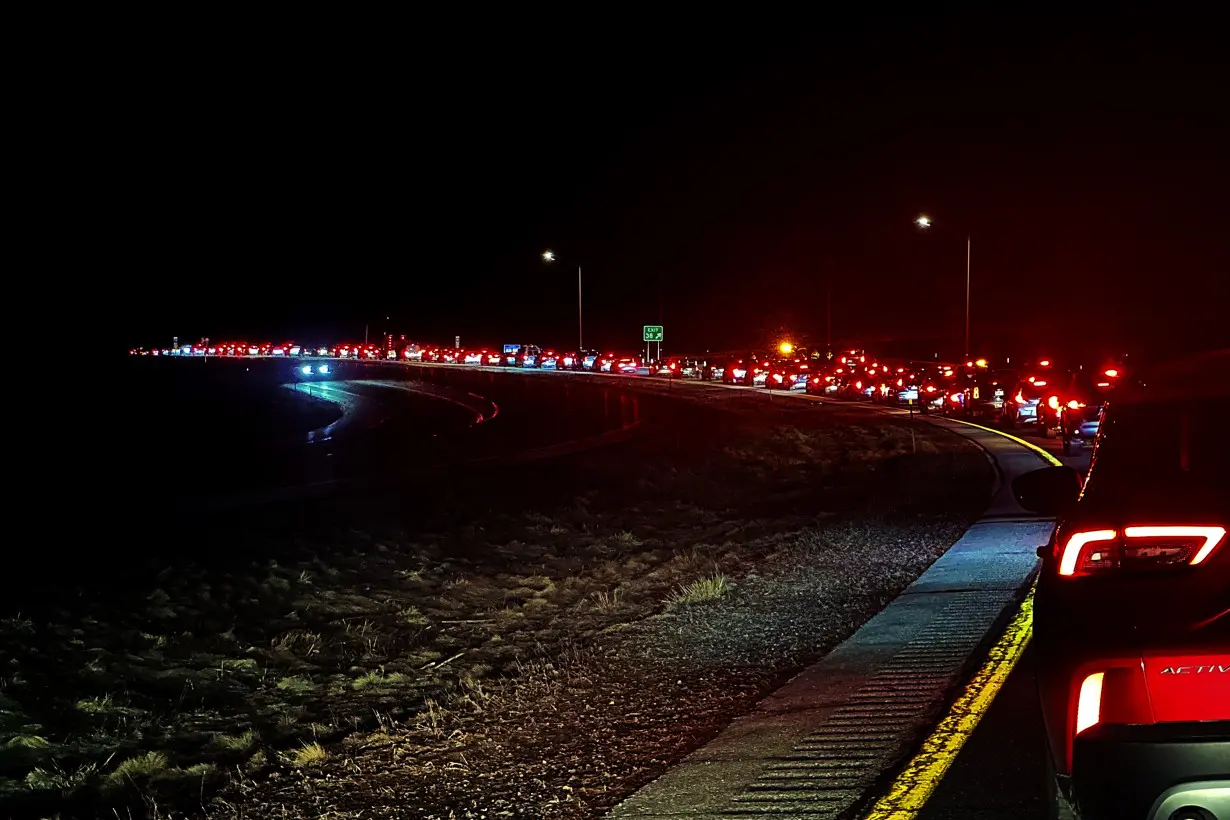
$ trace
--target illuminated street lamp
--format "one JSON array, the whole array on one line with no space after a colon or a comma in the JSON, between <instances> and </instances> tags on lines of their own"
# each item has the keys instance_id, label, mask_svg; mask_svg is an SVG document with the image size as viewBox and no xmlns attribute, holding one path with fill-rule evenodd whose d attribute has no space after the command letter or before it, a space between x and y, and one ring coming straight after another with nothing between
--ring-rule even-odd
<instances>
[{"instance_id":1,"label":"illuminated street lamp","mask_svg":"<svg viewBox=\"0 0 1230 820\"><path fill-rule=\"evenodd\" d=\"M1104 371L1105 375L1110 378L1114 378L1118 376L1118 369L1108 369Z\"/></svg>"},{"instance_id":2,"label":"illuminated street lamp","mask_svg":"<svg viewBox=\"0 0 1230 820\"><path fill-rule=\"evenodd\" d=\"M974 363L977 367L982 368L986 368L988 365L988 360L980 358L975 361Z\"/></svg>"},{"instance_id":3,"label":"illuminated street lamp","mask_svg":"<svg viewBox=\"0 0 1230 820\"><path fill-rule=\"evenodd\" d=\"M784 341L779 344L778 348L781 354L787 356L793 352L794 348L793 344L788 341Z\"/></svg>"},{"instance_id":4,"label":"illuminated street lamp","mask_svg":"<svg viewBox=\"0 0 1230 820\"><path fill-rule=\"evenodd\" d=\"M971 235L967 231L966 286L965 336L965 357L969 358L970 342L970 268L971 246ZM933 228L933 221L925 215L920 215L914 222L920 229L925 230Z\"/></svg>"},{"instance_id":5,"label":"illuminated street lamp","mask_svg":"<svg viewBox=\"0 0 1230 820\"><path fill-rule=\"evenodd\" d=\"M584 350L583 341L582 300L582 268L578 264L577 271L578 293L578 354ZM556 261L556 255L552 250L548 249L543 251L541 257L545 263L549 264Z\"/></svg>"}]
</instances>

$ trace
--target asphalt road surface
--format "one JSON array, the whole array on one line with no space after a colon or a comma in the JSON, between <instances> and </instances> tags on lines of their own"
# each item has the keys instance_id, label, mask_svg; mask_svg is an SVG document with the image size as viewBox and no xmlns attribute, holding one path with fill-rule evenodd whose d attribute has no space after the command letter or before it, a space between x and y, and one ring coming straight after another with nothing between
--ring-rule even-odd
<instances>
[{"instance_id":1,"label":"asphalt road surface","mask_svg":"<svg viewBox=\"0 0 1230 820\"><path fill-rule=\"evenodd\" d=\"M1036 820L1048 817L1045 801L1046 743L1038 698L1034 683L1033 647L1026 650L976 729L919 815L919 820L965 820L969 818L994 818L1006 820ZM1071 456L1063 456L1060 440L1021 435L1026 440L1042 446L1066 464L1084 472L1088 469L1091 452L1089 448L1076 448Z\"/></svg>"}]
</instances>

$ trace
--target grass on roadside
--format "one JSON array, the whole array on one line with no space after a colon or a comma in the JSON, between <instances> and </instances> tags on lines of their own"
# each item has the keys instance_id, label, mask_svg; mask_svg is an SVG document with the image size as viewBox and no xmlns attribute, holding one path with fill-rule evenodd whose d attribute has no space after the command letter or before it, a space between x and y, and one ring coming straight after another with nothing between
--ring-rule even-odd
<instances>
[{"instance_id":1,"label":"grass on roadside","mask_svg":"<svg viewBox=\"0 0 1230 820\"><path fill-rule=\"evenodd\" d=\"M594 485L565 503L518 511L490 511L468 519L447 508L413 532L399 525L338 529L296 539L280 556L217 569L183 561L127 600L67 596L38 621L19 614L0 620L0 810L9 798L92 794L104 804L131 805L135 795L174 802L186 790L212 788L238 773L254 783L279 765L312 770L329 764L329 744L345 735L374 736L401 725L440 733L452 714L478 714L492 708L490 681L525 671L630 623L724 598L746 572L790 543L789 534L829 516L845 515L879 493L903 492L904 509L932 510L954 486L933 480L958 458L983 459L930 430L914 456L909 432L891 423L780 426L739 430L719 449L662 458L654 470L593 456ZM615 498L597 486L603 482L625 493Z\"/></svg>"}]
</instances>

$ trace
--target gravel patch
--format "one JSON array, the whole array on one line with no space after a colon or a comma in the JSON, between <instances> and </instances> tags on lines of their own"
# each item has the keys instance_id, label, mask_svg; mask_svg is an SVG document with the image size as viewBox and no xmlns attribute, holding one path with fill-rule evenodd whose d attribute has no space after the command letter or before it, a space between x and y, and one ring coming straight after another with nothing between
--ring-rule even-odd
<instances>
[{"instance_id":1,"label":"gravel patch","mask_svg":"<svg viewBox=\"0 0 1230 820\"><path fill-rule=\"evenodd\" d=\"M857 630L959 538L965 526L955 521L846 521L804 530L777 557L732 583L724 598L687 605L611 630L587 647L576 646L551 658L522 664L517 675L492 683L472 707L443 713L436 725L423 721L348 740L320 774L290 773L243 789L244 811L233 806L217 816L480 818L593 818L607 810L721 731L733 718L750 710L760 699Z\"/></svg>"}]
</instances>

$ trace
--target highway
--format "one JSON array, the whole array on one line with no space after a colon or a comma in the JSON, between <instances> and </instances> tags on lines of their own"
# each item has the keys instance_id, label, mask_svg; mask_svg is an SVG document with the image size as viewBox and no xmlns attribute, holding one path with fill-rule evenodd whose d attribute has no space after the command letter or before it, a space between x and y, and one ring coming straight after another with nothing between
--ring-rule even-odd
<instances>
[{"instance_id":1,"label":"highway","mask_svg":"<svg viewBox=\"0 0 1230 820\"><path fill-rule=\"evenodd\" d=\"M1034 687L1033 652L1027 647L974 731L916 817L920 820L967 820L971 818L995 818L999 820L1041 820L1052 817L1046 804L1046 743L1037 693ZM1025 434L1017 430L1013 433L1046 450L1066 465L1087 472L1093 451L1088 447L1076 447L1070 455L1063 454L1059 439ZM888 412L904 412L897 408Z\"/></svg>"},{"instance_id":2,"label":"highway","mask_svg":"<svg viewBox=\"0 0 1230 820\"><path fill-rule=\"evenodd\" d=\"M1045 739L1038 699L1033 682L1033 653L1027 645L976 727L917 814L909 815L922 820L954 820L977 817L989 817L1019 820L1050 817L1046 803ZM1089 468L1092 448L1076 445L1070 455L1063 454L1061 440L1025 433L1019 429L1012 432L1021 440L1045 450L1056 459L1085 473ZM858 404L869 411L900 415L909 413L904 409ZM777 396L814 402L827 400L805 394L784 392ZM823 808L818 806L800 813L821 815ZM750 390L755 388L724 386L723 389ZM870 817L898 816L873 812Z\"/></svg>"},{"instance_id":3,"label":"highway","mask_svg":"<svg viewBox=\"0 0 1230 820\"><path fill-rule=\"evenodd\" d=\"M1033 681L1033 652L1027 647L987 712L920 813L917 820L964 820L968 818L983 817L1007 820L1041 820L1051 817L1045 802L1047 769L1044 760L1046 744L1038 698ZM1063 462L1084 472L1088 470L1091 448L1083 448L1069 456L1063 456L1058 440L1037 438L1030 441L1042 445Z\"/></svg>"},{"instance_id":4,"label":"highway","mask_svg":"<svg viewBox=\"0 0 1230 820\"><path fill-rule=\"evenodd\" d=\"M336 421L305 433L298 446L264 450L249 447L244 453L245 470L235 471L236 448L208 450L191 461L198 466L185 478L176 480L172 506L178 513L241 508L263 503L321 496L342 489L362 489L408 482L429 482L461 470L560 456L608 443L629 435L641 423L644 400L604 382L584 384L569 380L555 381L551 389L516 378L495 378L472 370L421 372L421 378L408 380L405 368L377 362L349 368L334 366L328 376L285 383L283 388L340 405L343 415ZM500 424L486 423L498 417Z\"/></svg>"},{"instance_id":5,"label":"highway","mask_svg":"<svg viewBox=\"0 0 1230 820\"><path fill-rule=\"evenodd\" d=\"M1044 740L1040 714L1032 680L1032 655L1027 646L1021 658L998 690L991 705L916 817L921 818L958 818L977 817L1046 818ZM318 396L325 394L348 409L342 420L315 434L327 445L334 435L383 428L372 442L388 442L389 427L397 425L388 412L387 394L408 385L384 380L350 378L342 380L306 381L292 388ZM909 416L908 409L857 402L848 402L800 392L773 391L771 396L760 388L676 380L673 385L659 378L597 374L560 373L565 384L589 381L599 385L614 377L629 387L657 392L692 388L742 391L767 401L797 401L865 408L867 412ZM543 431L542 417L524 407L529 385L540 372L532 371L519 380L495 379L508 395L513 380L521 386L493 411L502 413L510 426L536 436ZM1013 434L1047 451L1062 462L1085 471L1089 466L1090 450L1078 447L1072 455L1063 456L1059 439L1045 439L1016 430ZM426 377L432 370L459 372L516 375L503 368L423 364L412 365ZM483 413L463 403L453 417L457 425L471 425L483 421ZM462 451L473 459L490 443L478 437L470 445L448 455L455 457ZM619 817L659 816L629 808ZM1004 438L983 427L984 433L973 433L1007 443ZM1030 532L1028 537L1041 544L1045 531ZM959 423L938 418L941 424L959 429ZM565 412L558 417L576 419L575 413Z\"/></svg>"}]
</instances>

